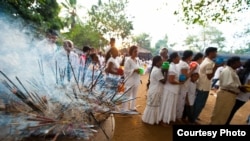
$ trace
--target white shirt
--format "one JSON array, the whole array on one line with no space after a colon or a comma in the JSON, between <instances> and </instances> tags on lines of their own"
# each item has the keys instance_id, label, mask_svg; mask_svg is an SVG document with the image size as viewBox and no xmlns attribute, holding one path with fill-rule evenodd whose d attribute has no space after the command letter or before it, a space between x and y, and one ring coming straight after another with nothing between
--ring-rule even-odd
<instances>
[{"instance_id":1,"label":"white shirt","mask_svg":"<svg viewBox=\"0 0 250 141\"><path fill-rule=\"evenodd\" d=\"M148 91L148 93L152 93L153 94L158 92L162 92L163 84L159 81L165 78L164 77L161 71L161 68L158 68L154 66L151 72L150 77L150 83Z\"/></svg>"},{"instance_id":2,"label":"white shirt","mask_svg":"<svg viewBox=\"0 0 250 141\"><path fill-rule=\"evenodd\" d=\"M132 86L133 85L139 85L140 81L140 75L136 72L134 72L134 70L139 68L140 67L139 64L139 60L137 59L133 60L130 56L128 59L127 58L124 66L124 73L126 81L126 85Z\"/></svg>"},{"instance_id":3,"label":"white shirt","mask_svg":"<svg viewBox=\"0 0 250 141\"><path fill-rule=\"evenodd\" d=\"M187 73L191 72L190 71L189 64L182 60L180 60L180 63L179 61L178 66L180 70L180 75L181 73L182 70L187 70ZM185 83L180 86L182 90L187 91L188 87L189 83L188 85L189 81L187 81L189 80L185 81Z\"/></svg>"},{"instance_id":4,"label":"white shirt","mask_svg":"<svg viewBox=\"0 0 250 141\"><path fill-rule=\"evenodd\" d=\"M118 59L111 57L110 57L107 62L106 64L107 66L105 67L108 67L108 64L111 63L113 64L113 68L111 69L118 69L120 66Z\"/></svg>"},{"instance_id":5,"label":"white shirt","mask_svg":"<svg viewBox=\"0 0 250 141\"><path fill-rule=\"evenodd\" d=\"M213 72L214 63L211 59L210 60L207 56L200 65L199 76L198 82L197 85L197 89L205 91L210 91L211 87L211 79L210 81L207 77L207 74L212 74Z\"/></svg>"},{"instance_id":6,"label":"white shirt","mask_svg":"<svg viewBox=\"0 0 250 141\"><path fill-rule=\"evenodd\" d=\"M120 62L119 64L118 59L111 57L110 57L107 62L106 65L107 68L110 62L111 63L113 64L111 69L114 71L116 71L116 68L117 70L120 66ZM121 77L118 75L116 75L108 73L107 75L113 77L119 77L117 76Z\"/></svg>"},{"instance_id":7,"label":"white shirt","mask_svg":"<svg viewBox=\"0 0 250 141\"><path fill-rule=\"evenodd\" d=\"M217 68L214 75L213 79L219 79L220 74L224 68L224 66L221 66Z\"/></svg>"},{"instance_id":8,"label":"white shirt","mask_svg":"<svg viewBox=\"0 0 250 141\"><path fill-rule=\"evenodd\" d=\"M238 88L241 84L241 83L237 74L236 71L231 68L232 67L226 66L221 73L219 78L220 84L221 85L219 85L221 89L224 89L232 91L236 93L240 93L240 90Z\"/></svg>"},{"instance_id":9,"label":"white shirt","mask_svg":"<svg viewBox=\"0 0 250 141\"><path fill-rule=\"evenodd\" d=\"M60 50L60 51L56 53L54 57L55 59L56 62L57 60L57 64L59 68L66 68L68 64L68 59L67 52L64 50ZM71 51L69 54L69 60L73 68L73 69L77 69L79 66L79 58L77 54L75 52Z\"/></svg>"},{"instance_id":10,"label":"white shirt","mask_svg":"<svg viewBox=\"0 0 250 141\"><path fill-rule=\"evenodd\" d=\"M168 75L173 75L175 76L175 80L178 82L179 80L180 70L177 64L175 64L172 62L171 61L170 66L168 71ZM168 90L176 94L180 93L179 92L180 85L176 84L173 84L169 83L169 82L168 80L165 86Z\"/></svg>"},{"instance_id":11,"label":"white shirt","mask_svg":"<svg viewBox=\"0 0 250 141\"><path fill-rule=\"evenodd\" d=\"M191 107L194 103L196 95L196 91L197 83L195 82L191 82L189 83L188 92L188 100Z\"/></svg>"}]
</instances>

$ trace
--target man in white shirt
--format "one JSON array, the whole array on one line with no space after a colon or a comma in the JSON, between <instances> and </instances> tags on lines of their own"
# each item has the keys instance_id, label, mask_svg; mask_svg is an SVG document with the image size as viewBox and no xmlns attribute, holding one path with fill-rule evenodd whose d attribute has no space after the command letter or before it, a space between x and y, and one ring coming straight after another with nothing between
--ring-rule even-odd
<instances>
[{"instance_id":1,"label":"man in white shirt","mask_svg":"<svg viewBox=\"0 0 250 141\"><path fill-rule=\"evenodd\" d=\"M196 120L199 116L206 103L209 93L211 89L211 81L218 66L212 61L217 55L217 48L213 47L208 47L205 51L205 56L206 56L202 63L200 64L199 75L200 76L197 85L197 93L196 98L194 104L194 115L193 119ZM196 121L191 121L194 122Z\"/></svg>"},{"instance_id":2,"label":"man in white shirt","mask_svg":"<svg viewBox=\"0 0 250 141\"><path fill-rule=\"evenodd\" d=\"M235 114L238 110L239 109L246 103L250 100L250 93L249 91L245 93L242 92L237 96L236 101L232 110L228 119L227 120L226 125L229 125ZM237 69L237 73L241 82L241 84L246 85L250 85L250 59L248 59L244 65L244 67L238 70Z\"/></svg>"},{"instance_id":3,"label":"man in white shirt","mask_svg":"<svg viewBox=\"0 0 250 141\"><path fill-rule=\"evenodd\" d=\"M219 78L220 84L220 88L218 92L217 91L217 96L215 106L212 115L211 120L211 124L215 125L222 124L222 125L227 123L226 122L235 103L237 95L241 92L242 88L240 80L235 70L241 66L240 57L234 56L236 57L231 57L227 62L227 66L225 67L221 73Z\"/></svg>"}]
</instances>

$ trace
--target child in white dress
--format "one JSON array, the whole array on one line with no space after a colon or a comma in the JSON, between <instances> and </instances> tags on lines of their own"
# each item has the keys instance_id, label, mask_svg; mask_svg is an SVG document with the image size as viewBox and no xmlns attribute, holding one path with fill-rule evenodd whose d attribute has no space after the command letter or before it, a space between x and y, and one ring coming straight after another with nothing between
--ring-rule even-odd
<instances>
[{"instance_id":1,"label":"child in white dress","mask_svg":"<svg viewBox=\"0 0 250 141\"><path fill-rule=\"evenodd\" d=\"M197 79L198 81L199 76L198 72L194 72L194 74L193 72L190 78L190 82L188 88L188 92L187 94L185 106L182 118L182 119L186 120L184 119L188 118L188 121L191 123L195 120L191 118L195 116L193 116L193 106L196 95Z\"/></svg>"},{"instance_id":2,"label":"child in white dress","mask_svg":"<svg viewBox=\"0 0 250 141\"><path fill-rule=\"evenodd\" d=\"M148 86L147 103L145 104L147 104L143 113L142 120L144 122L152 125L155 124L159 124L160 120L160 107L162 94L163 86L166 81L166 80L163 75L161 68L162 62L162 60L160 56L155 56L153 59L152 67L151 72L149 77L150 77L149 81L150 83Z\"/></svg>"}]
</instances>

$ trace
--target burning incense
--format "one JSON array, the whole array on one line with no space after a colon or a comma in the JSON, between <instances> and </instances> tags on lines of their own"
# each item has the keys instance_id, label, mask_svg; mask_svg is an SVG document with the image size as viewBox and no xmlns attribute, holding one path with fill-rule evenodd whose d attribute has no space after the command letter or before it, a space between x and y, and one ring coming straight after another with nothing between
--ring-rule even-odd
<instances>
[{"instance_id":1,"label":"burning incense","mask_svg":"<svg viewBox=\"0 0 250 141\"><path fill-rule=\"evenodd\" d=\"M55 65L56 73L56 84L58 84L58 83L57 70L57 61L55 61Z\"/></svg>"}]
</instances>

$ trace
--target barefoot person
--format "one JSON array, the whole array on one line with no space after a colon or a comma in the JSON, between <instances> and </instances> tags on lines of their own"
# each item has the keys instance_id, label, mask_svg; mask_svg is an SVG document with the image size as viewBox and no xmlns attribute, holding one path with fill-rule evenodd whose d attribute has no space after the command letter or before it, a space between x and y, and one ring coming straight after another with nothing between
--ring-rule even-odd
<instances>
[{"instance_id":1,"label":"barefoot person","mask_svg":"<svg viewBox=\"0 0 250 141\"><path fill-rule=\"evenodd\" d=\"M149 77L150 82L148 86L148 95L144 112L143 111L142 121L149 124L159 124L160 120L160 107L162 95L162 92L164 84L166 81L166 79L165 79L161 69L162 61L161 57L159 56L155 56L153 59L151 71Z\"/></svg>"},{"instance_id":2,"label":"barefoot person","mask_svg":"<svg viewBox=\"0 0 250 141\"><path fill-rule=\"evenodd\" d=\"M160 110L160 117L161 123L162 125L169 124L171 120L172 121L174 122L176 119L176 107L180 85L184 83L179 81L180 70L177 65L179 63L180 59L180 57L177 52L173 52L169 57L170 66L168 71L168 75L166 85L164 85L163 94L162 94Z\"/></svg>"},{"instance_id":3,"label":"barefoot person","mask_svg":"<svg viewBox=\"0 0 250 141\"><path fill-rule=\"evenodd\" d=\"M191 68L190 69L189 64L193 56L193 52L190 50L185 50L183 53L183 54L182 58L178 64L178 66L180 70L180 74L186 75L185 76L186 79L182 82L185 84L180 85L180 89L177 102L177 106L176 119L180 121L183 115L184 108L187 94L188 93L188 89L190 81L190 79L189 79L191 75L194 71L196 68L196 66Z\"/></svg>"},{"instance_id":4,"label":"barefoot person","mask_svg":"<svg viewBox=\"0 0 250 141\"><path fill-rule=\"evenodd\" d=\"M125 89L131 88L127 94L127 95L129 98L130 99L134 99L124 103L123 104L122 106L124 111L129 111L127 110L136 111L136 101L135 99L137 95L138 89L140 82L140 74L139 67L140 67L138 58L137 57L138 51L138 47L136 46L131 46L129 50L129 55L131 56L127 58L125 62L124 68L125 82Z\"/></svg>"}]
</instances>

